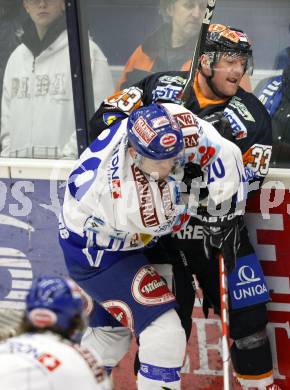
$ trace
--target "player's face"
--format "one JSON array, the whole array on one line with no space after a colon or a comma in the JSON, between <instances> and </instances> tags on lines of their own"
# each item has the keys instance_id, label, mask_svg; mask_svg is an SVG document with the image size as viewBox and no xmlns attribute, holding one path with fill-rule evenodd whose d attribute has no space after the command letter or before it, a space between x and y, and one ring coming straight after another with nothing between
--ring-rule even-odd
<instances>
[{"instance_id":1,"label":"player's face","mask_svg":"<svg viewBox=\"0 0 290 390\"><path fill-rule=\"evenodd\" d=\"M65 9L64 0L24 0L24 7L38 29L48 28L50 24L54 22Z\"/></svg>"},{"instance_id":2,"label":"player's face","mask_svg":"<svg viewBox=\"0 0 290 390\"><path fill-rule=\"evenodd\" d=\"M239 86L241 80L245 72L245 68L247 64L246 58L238 56L232 56L224 54L220 59L214 67L214 76L212 80L216 89L221 93L226 96L231 96L235 95Z\"/></svg>"},{"instance_id":3,"label":"player's face","mask_svg":"<svg viewBox=\"0 0 290 390\"><path fill-rule=\"evenodd\" d=\"M140 165L140 169L145 173L146 173L156 180L163 180L165 179L169 176L173 169L176 163L176 158L172 158L164 160L154 160L147 158L142 158L141 164Z\"/></svg>"},{"instance_id":4,"label":"player's face","mask_svg":"<svg viewBox=\"0 0 290 390\"><path fill-rule=\"evenodd\" d=\"M202 4L204 2L201 0L176 0L175 2L168 11L169 15L172 19L172 24L174 32L180 34L184 41L184 43L191 37L197 34L199 31L201 23L202 11L204 7Z\"/></svg>"}]
</instances>

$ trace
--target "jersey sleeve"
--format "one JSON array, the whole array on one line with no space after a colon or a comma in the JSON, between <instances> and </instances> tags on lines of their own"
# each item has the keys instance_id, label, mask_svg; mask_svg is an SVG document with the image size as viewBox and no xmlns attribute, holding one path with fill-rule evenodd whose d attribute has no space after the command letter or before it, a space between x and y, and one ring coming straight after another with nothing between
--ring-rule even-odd
<instances>
[{"instance_id":1,"label":"jersey sleeve","mask_svg":"<svg viewBox=\"0 0 290 390\"><path fill-rule=\"evenodd\" d=\"M252 94L241 91L235 97L231 99L224 112L231 125L235 144L239 147L242 153L246 176L248 182L257 181L261 183L268 172L272 149L272 130L271 119L268 113L259 100Z\"/></svg>"},{"instance_id":2,"label":"jersey sleeve","mask_svg":"<svg viewBox=\"0 0 290 390\"><path fill-rule=\"evenodd\" d=\"M204 183L208 190L210 198L216 205L232 198L240 189L244 175L244 170L242 156L240 149L233 143L222 137L214 127L208 122L199 118L187 109L180 105L167 103L163 105L175 116L181 128L183 134L185 157L185 163L191 163L199 165L204 174Z\"/></svg>"},{"instance_id":3,"label":"jersey sleeve","mask_svg":"<svg viewBox=\"0 0 290 390\"><path fill-rule=\"evenodd\" d=\"M129 116L132 111L142 106L143 104L142 99L143 95L143 91L139 88L134 86L117 92L113 95L104 100L101 104L99 108L94 114L90 121L89 126L89 138L91 142L97 138L101 133L102 131L106 129L114 123L118 122L124 119Z\"/></svg>"},{"instance_id":4,"label":"jersey sleeve","mask_svg":"<svg viewBox=\"0 0 290 390\"><path fill-rule=\"evenodd\" d=\"M186 76L187 72L160 72L148 76L131 86L117 92L103 101L98 109L95 113L90 121L89 132L89 137L92 142L100 133L114 122L119 121L127 117L133 111L144 105L148 105L158 101L159 102L168 102L180 104L181 100L180 97L184 86L186 82Z\"/></svg>"}]
</instances>

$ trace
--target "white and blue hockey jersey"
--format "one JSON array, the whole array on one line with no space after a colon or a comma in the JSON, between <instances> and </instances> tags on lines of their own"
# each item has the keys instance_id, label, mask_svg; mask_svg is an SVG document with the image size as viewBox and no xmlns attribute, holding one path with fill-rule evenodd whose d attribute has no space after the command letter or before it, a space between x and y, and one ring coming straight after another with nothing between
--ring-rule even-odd
<instances>
[{"instance_id":1,"label":"white and blue hockey jersey","mask_svg":"<svg viewBox=\"0 0 290 390\"><path fill-rule=\"evenodd\" d=\"M170 233L178 228L187 220L188 204L188 199L182 196L182 186L183 168L179 169L163 181L156 181L144 174L134 163L128 152L127 127L127 118L103 131L99 136L84 152L71 173L68 180L60 225L60 235L62 239L70 240L70 234L77 235L80 239L80 243L85 242L83 253L89 252L88 248L94 246L104 250L115 251L137 249L146 246L154 237ZM211 124L202 120L180 105L169 103L164 105L178 121L183 133L185 156L186 162L190 161L200 165L204 173L204 180L209 192L209 196L215 204L219 204L231 198L243 186L242 179L244 172L242 156L238 147L231 142L220 136Z\"/></svg>"}]
</instances>

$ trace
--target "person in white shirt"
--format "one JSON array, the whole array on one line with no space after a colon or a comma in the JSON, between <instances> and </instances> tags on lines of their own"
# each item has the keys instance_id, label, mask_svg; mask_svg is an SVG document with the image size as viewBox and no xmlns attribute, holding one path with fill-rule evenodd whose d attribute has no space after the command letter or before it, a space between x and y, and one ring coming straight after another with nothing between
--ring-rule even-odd
<instances>
[{"instance_id":1,"label":"person in white shirt","mask_svg":"<svg viewBox=\"0 0 290 390\"><path fill-rule=\"evenodd\" d=\"M24 31L21 44L14 50L9 59L6 67L3 84L1 128L1 157L65 158L77 158L77 146L75 134L75 123L68 41L64 11L65 9L64 0L23 0L23 4L29 17L23 27ZM98 46L90 38L90 52L95 108L113 89L113 83L107 60Z\"/></svg>"},{"instance_id":2,"label":"person in white shirt","mask_svg":"<svg viewBox=\"0 0 290 390\"><path fill-rule=\"evenodd\" d=\"M26 310L20 328L20 335L10 338L0 343L0 388L4 390L58 390L64 387L71 390L111 390L111 384L105 370L96 358L96 352L92 355L89 350L81 346L74 341L85 326L85 303L80 288L71 280L58 277L43 276L35 280L26 298Z\"/></svg>"}]
</instances>

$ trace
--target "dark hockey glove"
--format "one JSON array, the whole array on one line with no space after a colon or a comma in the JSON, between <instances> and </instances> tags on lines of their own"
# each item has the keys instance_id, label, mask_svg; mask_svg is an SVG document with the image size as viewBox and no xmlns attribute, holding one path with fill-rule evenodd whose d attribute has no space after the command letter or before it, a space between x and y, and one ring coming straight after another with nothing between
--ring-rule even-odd
<instances>
[{"instance_id":1,"label":"dark hockey glove","mask_svg":"<svg viewBox=\"0 0 290 390\"><path fill-rule=\"evenodd\" d=\"M182 180L186 185L187 187L187 192L190 193L191 186L192 184L192 180L202 176L203 175L201 170L200 165L198 165L190 162L186 164L185 163L184 172L184 176Z\"/></svg>"},{"instance_id":2,"label":"dark hockey glove","mask_svg":"<svg viewBox=\"0 0 290 390\"><path fill-rule=\"evenodd\" d=\"M230 272L233 270L236 264L237 253L239 249L240 245L240 231L242 222L241 217L236 217L229 221L225 221L221 222L219 226L217 224L213 224L205 222L202 226L203 228L203 244L206 257L209 259L213 258L216 249L222 254L227 271Z\"/></svg>"},{"instance_id":3,"label":"dark hockey glove","mask_svg":"<svg viewBox=\"0 0 290 390\"><path fill-rule=\"evenodd\" d=\"M222 111L221 111L205 116L203 119L212 124L221 135L222 136L227 139L231 141L234 141L234 139L231 126L228 120L224 115Z\"/></svg>"}]
</instances>

